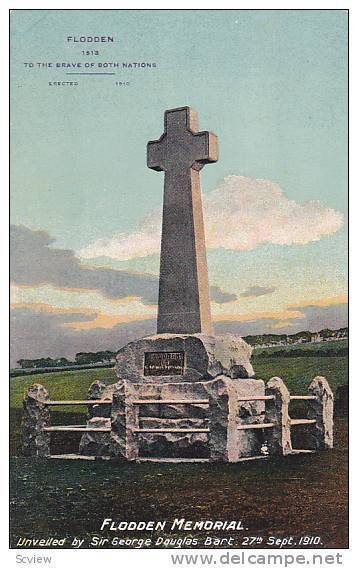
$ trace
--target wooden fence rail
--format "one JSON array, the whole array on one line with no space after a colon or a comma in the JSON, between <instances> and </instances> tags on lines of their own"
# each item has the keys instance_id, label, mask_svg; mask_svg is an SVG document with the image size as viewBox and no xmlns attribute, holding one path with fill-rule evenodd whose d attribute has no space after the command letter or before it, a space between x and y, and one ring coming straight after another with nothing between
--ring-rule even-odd
<instances>
[{"instance_id":1,"label":"wooden fence rail","mask_svg":"<svg viewBox=\"0 0 358 568\"><path fill-rule=\"evenodd\" d=\"M207 399L142 399L138 400L132 400L132 404L138 405L159 404L170 405L174 404L187 405L195 404L208 405L210 401Z\"/></svg>"},{"instance_id":2,"label":"wooden fence rail","mask_svg":"<svg viewBox=\"0 0 358 568\"><path fill-rule=\"evenodd\" d=\"M110 432L111 428L106 427L102 427L92 428L85 426L86 427L80 426L82 427L72 426L50 426L48 427L44 427L42 431L49 432L89 432L93 433L100 432Z\"/></svg>"},{"instance_id":3,"label":"wooden fence rail","mask_svg":"<svg viewBox=\"0 0 358 568\"><path fill-rule=\"evenodd\" d=\"M259 423L257 424L252 424L240 425L236 428L239 430L244 430L259 429L272 428L276 426L276 424L274 423Z\"/></svg>"},{"instance_id":4,"label":"wooden fence rail","mask_svg":"<svg viewBox=\"0 0 358 568\"><path fill-rule=\"evenodd\" d=\"M53 400L46 400L42 402L47 406L71 405L111 405L113 401L109 400L101 399L96 399L94 400L61 400L57 401Z\"/></svg>"},{"instance_id":5,"label":"wooden fence rail","mask_svg":"<svg viewBox=\"0 0 358 568\"><path fill-rule=\"evenodd\" d=\"M210 433L210 429L208 428L136 428L132 431L138 433L149 433L153 434L159 433L157 434L166 433Z\"/></svg>"},{"instance_id":6,"label":"wooden fence rail","mask_svg":"<svg viewBox=\"0 0 358 568\"><path fill-rule=\"evenodd\" d=\"M316 424L317 421L314 419L291 419L290 423L292 425L290 426L303 425L312 424Z\"/></svg>"},{"instance_id":7,"label":"wooden fence rail","mask_svg":"<svg viewBox=\"0 0 358 568\"><path fill-rule=\"evenodd\" d=\"M243 396L239 396L237 400L240 402L242 402L249 401L247 402L254 401L260 401L273 400L275 396L271 395L263 395L261 396L251 396L245 397Z\"/></svg>"},{"instance_id":8,"label":"wooden fence rail","mask_svg":"<svg viewBox=\"0 0 358 568\"><path fill-rule=\"evenodd\" d=\"M290 400L316 400L317 397L316 397L312 395L290 395Z\"/></svg>"}]
</instances>

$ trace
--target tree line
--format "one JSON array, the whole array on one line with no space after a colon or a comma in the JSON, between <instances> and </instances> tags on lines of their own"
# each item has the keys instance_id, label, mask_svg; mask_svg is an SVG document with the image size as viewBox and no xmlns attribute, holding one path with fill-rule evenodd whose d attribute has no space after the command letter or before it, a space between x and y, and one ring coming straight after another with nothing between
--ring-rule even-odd
<instances>
[{"instance_id":1,"label":"tree line","mask_svg":"<svg viewBox=\"0 0 358 568\"><path fill-rule=\"evenodd\" d=\"M77 365L88 365L102 363L107 364L115 361L116 352L107 350L106 351L90 352L77 352L73 361L63 357L59 358L50 358L50 357L34 359L19 359L17 362L20 367L24 369L37 368L59 367L63 367Z\"/></svg>"},{"instance_id":2,"label":"tree line","mask_svg":"<svg viewBox=\"0 0 358 568\"><path fill-rule=\"evenodd\" d=\"M336 330L327 329L323 329L318 332L302 331L291 335L285 334L273 334L251 335L244 337L246 342L253 346L268 345L287 345L301 343L310 343L333 340L344 339L348 338L348 327L344 327Z\"/></svg>"}]
</instances>

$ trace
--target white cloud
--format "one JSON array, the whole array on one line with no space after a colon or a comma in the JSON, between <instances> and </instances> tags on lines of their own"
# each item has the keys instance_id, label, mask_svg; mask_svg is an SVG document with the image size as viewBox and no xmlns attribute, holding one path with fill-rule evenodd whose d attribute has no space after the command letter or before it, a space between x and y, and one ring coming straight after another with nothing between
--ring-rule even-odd
<instances>
[{"instance_id":1,"label":"white cloud","mask_svg":"<svg viewBox=\"0 0 358 568\"><path fill-rule=\"evenodd\" d=\"M233 175L224 178L223 182L214 190L204 196L204 212L207 248L214 249L222 248L240 251L252 250L262 244L269 243L281 245L304 245L336 232L343 225L343 215L316 200L300 204L287 198L282 190L276 183L266 180L260 180ZM161 211L156 210L144 219L137 231L127 234L115 234L111 238L98 240L78 252L82 258L93 258L103 256L119 260L127 260L160 253Z\"/></svg>"}]
</instances>

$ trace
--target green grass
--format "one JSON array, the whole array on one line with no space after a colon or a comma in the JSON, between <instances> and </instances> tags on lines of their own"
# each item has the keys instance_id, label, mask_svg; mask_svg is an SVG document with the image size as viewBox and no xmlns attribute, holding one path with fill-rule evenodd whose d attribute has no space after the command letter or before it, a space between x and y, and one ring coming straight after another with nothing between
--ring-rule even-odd
<instances>
[{"instance_id":1,"label":"green grass","mask_svg":"<svg viewBox=\"0 0 358 568\"><path fill-rule=\"evenodd\" d=\"M23 397L30 385L37 383L42 384L49 392L50 396L53 400L76 399L87 399L88 393L88 389L93 381L100 380L106 384L112 383L116 381L116 376L113 368L101 368L78 371L61 371L53 373L46 373L24 377L15 377L10 379L10 395L11 407L16 408L21 408Z\"/></svg>"},{"instance_id":2,"label":"green grass","mask_svg":"<svg viewBox=\"0 0 358 568\"><path fill-rule=\"evenodd\" d=\"M337 387L347 383L348 379L348 357L318 357L292 357L288 358L284 357L272 357L262 358L252 361L258 378L262 378L266 381L274 376L278 376L282 378L292 394L305 394L310 383L316 375L320 375L326 377L334 393Z\"/></svg>"}]
</instances>

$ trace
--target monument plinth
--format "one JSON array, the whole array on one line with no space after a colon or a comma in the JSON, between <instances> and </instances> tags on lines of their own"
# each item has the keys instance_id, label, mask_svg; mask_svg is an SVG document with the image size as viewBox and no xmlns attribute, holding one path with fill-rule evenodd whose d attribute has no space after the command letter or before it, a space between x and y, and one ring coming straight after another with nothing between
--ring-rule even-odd
<instances>
[{"instance_id":1,"label":"monument plinth","mask_svg":"<svg viewBox=\"0 0 358 568\"><path fill-rule=\"evenodd\" d=\"M159 334L140 339L128 344L118 352L116 360L116 372L118 377L132 382L143 383L193 382L212 379L218 376L223 375L232 378L251 378L255 375L250 360L252 349L242 338L233 335L221 336L198 334Z\"/></svg>"}]
</instances>

